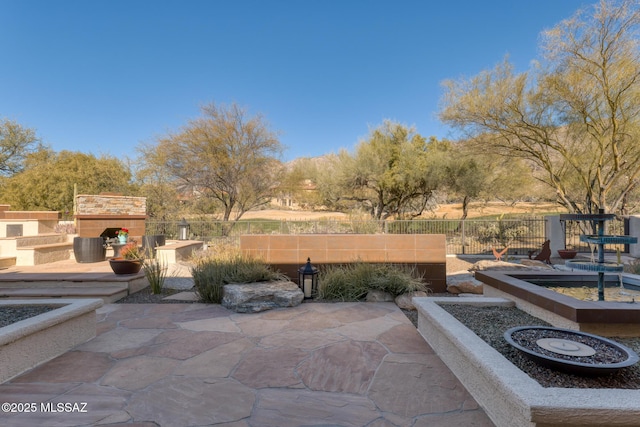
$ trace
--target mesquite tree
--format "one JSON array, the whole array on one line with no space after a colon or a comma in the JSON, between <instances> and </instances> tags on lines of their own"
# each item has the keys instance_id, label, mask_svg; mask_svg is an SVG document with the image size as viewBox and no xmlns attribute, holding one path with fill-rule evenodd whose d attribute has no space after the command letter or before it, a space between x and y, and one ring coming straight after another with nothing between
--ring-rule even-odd
<instances>
[{"instance_id":1,"label":"mesquite tree","mask_svg":"<svg viewBox=\"0 0 640 427\"><path fill-rule=\"evenodd\" d=\"M246 110L234 104L227 106L218 106L211 104L202 107L202 116L191 121L176 133L170 133L160 138L155 145L149 145L140 149L147 163L147 167L160 167L168 177L186 198L214 201L208 206L221 206L223 221L238 220L246 211L268 203L275 190L281 167L278 159L283 149L275 133L271 131L265 121L260 115L248 116Z\"/></svg>"},{"instance_id":2,"label":"mesquite tree","mask_svg":"<svg viewBox=\"0 0 640 427\"><path fill-rule=\"evenodd\" d=\"M525 159L530 162L533 178L540 180L554 191L560 204L575 213L594 213L601 209L615 213L624 213L631 194L637 190L640 177L640 34L640 7L637 0L629 0L620 2L604 0L588 9L582 10L543 34L543 60L529 72L516 74L507 60L497 66L470 79L444 82L446 90L441 116L444 121L462 130L485 151Z\"/></svg>"}]
</instances>

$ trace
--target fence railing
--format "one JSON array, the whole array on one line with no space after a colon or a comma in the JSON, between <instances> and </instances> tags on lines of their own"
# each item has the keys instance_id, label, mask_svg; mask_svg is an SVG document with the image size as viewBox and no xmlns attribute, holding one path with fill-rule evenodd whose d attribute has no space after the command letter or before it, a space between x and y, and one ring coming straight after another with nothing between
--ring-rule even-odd
<instances>
[{"instance_id":1,"label":"fence railing","mask_svg":"<svg viewBox=\"0 0 640 427\"><path fill-rule=\"evenodd\" d=\"M309 234L313 233L334 234L358 234L379 233L402 234L445 234L448 254L489 255L493 253L492 248L500 250L508 246L510 255L525 255L530 251L539 250L545 239L545 218L525 218L521 219L472 220L409 220L385 221L363 220L249 220L236 222L189 220L189 239L211 242L221 239L238 240L241 234ZM146 220L146 234L164 234L167 239L175 239L178 235L178 221L162 221Z\"/></svg>"},{"instance_id":2,"label":"fence railing","mask_svg":"<svg viewBox=\"0 0 640 427\"><path fill-rule=\"evenodd\" d=\"M586 243L580 241L580 235L587 234L597 234L597 230L594 228L594 224L590 221L563 221L563 226L565 234L565 241L566 247L570 247L579 252L589 252L595 249L595 245L590 246ZM624 218L616 218L605 222L605 234L610 235L628 235L628 219ZM629 252L628 245L605 245L605 252L615 252L618 250L623 253Z\"/></svg>"}]
</instances>

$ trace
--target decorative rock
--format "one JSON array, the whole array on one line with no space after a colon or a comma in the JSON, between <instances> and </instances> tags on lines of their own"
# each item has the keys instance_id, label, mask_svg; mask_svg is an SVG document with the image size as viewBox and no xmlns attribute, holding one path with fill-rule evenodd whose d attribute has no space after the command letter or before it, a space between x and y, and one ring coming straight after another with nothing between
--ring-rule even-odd
<instances>
[{"instance_id":1,"label":"decorative rock","mask_svg":"<svg viewBox=\"0 0 640 427\"><path fill-rule=\"evenodd\" d=\"M483 283L477 280L473 276L473 274L462 270L461 272L457 272L447 275L447 292L454 294L468 293L475 294L483 294Z\"/></svg>"},{"instance_id":2,"label":"decorative rock","mask_svg":"<svg viewBox=\"0 0 640 427\"><path fill-rule=\"evenodd\" d=\"M554 268L553 266L546 263L542 261L537 260L533 260L527 259L525 258L520 261L521 264L532 268L535 269L549 270L549 269L553 270Z\"/></svg>"},{"instance_id":3,"label":"decorative rock","mask_svg":"<svg viewBox=\"0 0 640 427\"><path fill-rule=\"evenodd\" d=\"M409 310L416 310L416 308L413 304L412 299L414 297L426 297L429 295L423 291L413 291L415 292L410 292L402 294L395 298L395 302L398 307L402 309Z\"/></svg>"},{"instance_id":4,"label":"decorative rock","mask_svg":"<svg viewBox=\"0 0 640 427\"><path fill-rule=\"evenodd\" d=\"M540 269L538 266L534 267L527 265L523 263L516 263L501 261L486 260L482 260L475 263L468 271L476 271L499 270L505 271L512 270L527 270Z\"/></svg>"},{"instance_id":5,"label":"decorative rock","mask_svg":"<svg viewBox=\"0 0 640 427\"><path fill-rule=\"evenodd\" d=\"M253 313L281 307L293 307L299 305L302 301L305 295L295 283L288 281L272 281L270 282L265 282L246 284L232 284L224 286L223 297L221 305L226 308L239 313Z\"/></svg>"},{"instance_id":6,"label":"decorative rock","mask_svg":"<svg viewBox=\"0 0 640 427\"><path fill-rule=\"evenodd\" d=\"M393 296L390 294L386 292L379 290L369 290L366 297L366 302L390 302L394 301Z\"/></svg>"}]
</instances>

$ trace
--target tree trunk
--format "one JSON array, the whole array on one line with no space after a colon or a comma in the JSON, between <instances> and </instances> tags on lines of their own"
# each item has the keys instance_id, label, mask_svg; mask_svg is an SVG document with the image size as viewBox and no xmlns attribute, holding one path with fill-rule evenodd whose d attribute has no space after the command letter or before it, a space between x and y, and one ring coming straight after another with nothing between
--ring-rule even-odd
<instances>
[{"instance_id":1,"label":"tree trunk","mask_svg":"<svg viewBox=\"0 0 640 427\"><path fill-rule=\"evenodd\" d=\"M466 195L465 195L463 199L462 206L462 215L461 220L465 220L467 218L468 214L468 209L470 201L470 197Z\"/></svg>"}]
</instances>

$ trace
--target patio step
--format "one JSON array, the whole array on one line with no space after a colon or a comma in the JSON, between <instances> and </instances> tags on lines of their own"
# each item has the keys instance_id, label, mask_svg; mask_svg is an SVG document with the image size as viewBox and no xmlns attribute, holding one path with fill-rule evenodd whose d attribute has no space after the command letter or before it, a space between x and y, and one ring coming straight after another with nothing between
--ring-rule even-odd
<instances>
[{"instance_id":1,"label":"patio step","mask_svg":"<svg viewBox=\"0 0 640 427\"><path fill-rule=\"evenodd\" d=\"M139 291L149 285L143 272L131 275L116 275L111 272L74 272L64 273L58 272L8 271L0 274L0 298L14 299L27 298L102 298L105 303L111 303L128 295Z\"/></svg>"},{"instance_id":2,"label":"patio step","mask_svg":"<svg viewBox=\"0 0 640 427\"><path fill-rule=\"evenodd\" d=\"M3 256L5 257L0 257L0 269L7 268L11 267L16 265L16 257L14 256Z\"/></svg>"},{"instance_id":3,"label":"patio step","mask_svg":"<svg viewBox=\"0 0 640 427\"><path fill-rule=\"evenodd\" d=\"M112 303L128 295L129 293L127 286L111 285L113 286L88 287L90 286L78 286L55 288L46 287L18 288L0 288L0 298L5 299L31 299L54 298L66 298L70 299L83 298L100 298L106 303Z\"/></svg>"},{"instance_id":4,"label":"patio step","mask_svg":"<svg viewBox=\"0 0 640 427\"><path fill-rule=\"evenodd\" d=\"M16 248L16 265L21 266L39 265L59 261L70 259L70 255L73 248L73 242L59 242L57 243L52 243L21 247Z\"/></svg>"}]
</instances>

